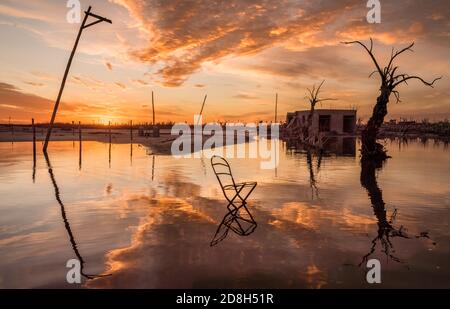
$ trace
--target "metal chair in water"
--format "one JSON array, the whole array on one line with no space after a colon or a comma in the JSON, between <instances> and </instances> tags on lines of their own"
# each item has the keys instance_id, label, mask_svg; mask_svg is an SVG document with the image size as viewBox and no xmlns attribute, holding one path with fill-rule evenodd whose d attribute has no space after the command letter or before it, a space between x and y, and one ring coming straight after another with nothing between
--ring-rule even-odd
<instances>
[{"instance_id":1,"label":"metal chair in water","mask_svg":"<svg viewBox=\"0 0 450 309\"><path fill-rule=\"evenodd\" d=\"M224 196L228 202L227 208L228 212L224 217L216 232L210 244L212 247L226 238L230 229L237 234L241 236L247 236L251 234L257 226L257 224L247 207L247 202L246 201L257 185L257 182L246 182L236 183L233 177L230 166L226 160L219 156L213 156L211 159L211 164L223 192Z\"/></svg>"}]
</instances>

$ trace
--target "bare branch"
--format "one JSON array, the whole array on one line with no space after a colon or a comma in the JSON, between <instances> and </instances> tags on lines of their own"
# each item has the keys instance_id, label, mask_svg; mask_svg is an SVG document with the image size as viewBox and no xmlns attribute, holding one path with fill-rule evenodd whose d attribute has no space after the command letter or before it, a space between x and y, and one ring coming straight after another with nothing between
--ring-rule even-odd
<instances>
[{"instance_id":1,"label":"bare branch","mask_svg":"<svg viewBox=\"0 0 450 309\"><path fill-rule=\"evenodd\" d=\"M400 84L404 82L407 83L408 80L413 79L417 79L421 81L421 82L427 86L434 88L434 83L439 80L442 79L442 76L438 78L435 78L432 82L428 82L423 79L423 78L416 76L408 76L403 78L397 82L393 84L392 89L393 89Z\"/></svg>"},{"instance_id":2,"label":"bare branch","mask_svg":"<svg viewBox=\"0 0 450 309\"><path fill-rule=\"evenodd\" d=\"M392 56L391 54L391 58L389 63L387 67L388 69L389 70L395 58L404 52L410 50L408 51L412 51L412 47L414 46L414 42L411 43L411 44L404 48L399 51L398 51Z\"/></svg>"},{"instance_id":3,"label":"bare branch","mask_svg":"<svg viewBox=\"0 0 450 309\"><path fill-rule=\"evenodd\" d=\"M390 79L392 82L394 75L395 77L395 73L398 68L398 66L394 67L391 71L390 75Z\"/></svg>"},{"instance_id":4,"label":"bare branch","mask_svg":"<svg viewBox=\"0 0 450 309\"><path fill-rule=\"evenodd\" d=\"M366 50L373 61L382 80L384 80L385 77L377 61L372 52L373 45L373 41L374 40L370 39L370 44L371 42L370 49L363 43L359 41L343 42L343 44L358 44L360 45Z\"/></svg>"},{"instance_id":5,"label":"bare branch","mask_svg":"<svg viewBox=\"0 0 450 309\"><path fill-rule=\"evenodd\" d=\"M370 73L368 77L370 78L374 75L373 74L378 72L379 71L375 70L374 71Z\"/></svg>"},{"instance_id":6,"label":"bare branch","mask_svg":"<svg viewBox=\"0 0 450 309\"><path fill-rule=\"evenodd\" d=\"M313 99L314 95L313 96L314 87L313 90L310 90L308 87L307 89L310 95L311 96L307 97L309 100Z\"/></svg>"},{"instance_id":7,"label":"bare branch","mask_svg":"<svg viewBox=\"0 0 450 309\"><path fill-rule=\"evenodd\" d=\"M400 97L400 95L398 91L395 90L391 92L394 94L394 95L396 99L396 103L397 103L401 102Z\"/></svg>"},{"instance_id":8,"label":"bare branch","mask_svg":"<svg viewBox=\"0 0 450 309\"><path fill-rule=\"evenodd\" d=\"M324 83L326 81L324 80L323 80L317 89L316 94L316 98L318 96L320 89Z\"/></svg>"},{"instance_id":9,"label":"bare branch","mask_svg":"<svg viewBox=\"0 0 450 309\"><path fill-rule=\"evenodd\" d=\"M405 78L409 76L408 74L400 74L398 75L393 77L393 81L392 83L400 78Z\"/></svg>"}]
</instances>

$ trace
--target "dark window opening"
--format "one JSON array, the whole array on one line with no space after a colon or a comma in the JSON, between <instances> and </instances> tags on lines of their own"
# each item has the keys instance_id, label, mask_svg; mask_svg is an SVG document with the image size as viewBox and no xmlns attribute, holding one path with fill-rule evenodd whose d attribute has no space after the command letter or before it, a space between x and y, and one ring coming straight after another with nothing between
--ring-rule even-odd
<instances>
[{"instance_id":1,"label":"dark window opening","mask_svg":"<svg viewBox=\"0 0 450 309\"><path fill-rule=\"evenodd\" d=\"M319 115L319 131L322 132L329 132L330 130L331 115Z\"/></svg>"},{"instance_id":2,"label":"dark window opening","mask_svg":"<svg viewBox=\"0 0 450 309\"><path fill-rule=\"evenodd\" d=\"M351 115L352 116L344 116L343 119L343 132L346 133L354 133L355 129L355 116Z\"/></svg>"}]
</instances>

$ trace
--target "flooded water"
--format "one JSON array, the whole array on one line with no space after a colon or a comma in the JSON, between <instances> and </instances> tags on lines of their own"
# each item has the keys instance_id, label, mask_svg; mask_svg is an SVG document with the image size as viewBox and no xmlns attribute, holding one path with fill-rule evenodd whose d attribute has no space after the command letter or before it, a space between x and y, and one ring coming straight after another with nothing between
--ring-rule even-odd
<instances>
[{"instance_id":1,"label":"flooded water","mask_svg":"<svg viewBox=\"0 0 450 309\"><path fill-rule=\"evenodd\" d=\"M38 151L34 170L31 143L0 143L0 288L36 287L94 288L329 288L370 287L366 280L366 260L375 258L381 261L382 287L450 287L450 153L443 143L410 141L407 145L394 141L386 143L391 157L381 170L368 168L361 179L361 167L357 156L322 156L289 150L282 144L279 151L280 163L277 170L262 170L257 159L229 159L236 181L255 181L259 183L248 199L248 209L258 226L248 236L241 236L231 230L213 246L210 245L223 218L228 213L227 204L208 159L176 159L170 156L153 156L149 150L138 145L83 142L81 150L77 142L53 142L47 159ZM75 258L82 262L82 285L68 284L66 280L66 262Z\"/></svg>"}]
</instances>

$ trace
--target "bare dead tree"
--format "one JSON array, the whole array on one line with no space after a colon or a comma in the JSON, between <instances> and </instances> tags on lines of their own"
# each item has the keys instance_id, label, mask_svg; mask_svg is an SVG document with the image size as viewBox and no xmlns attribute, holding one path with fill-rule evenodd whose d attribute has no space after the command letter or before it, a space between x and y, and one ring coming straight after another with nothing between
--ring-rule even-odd
<instances>
[{"instance_id":1,"label":"bare dead tree","mask_svg":"<svg viewBox=\"0 0 450 309\"><path fill-rule=\"evenodd\" d=\"M312 125L313 113L314 115L315 108L317 104L318 103L331 100L335 100L337 99L329 98L319 98L319 96L320 90L323 85L325 81L324 79L319 85L316 89L316 85L313 85L312 89L307 88L308 92L308 94L305 98L309 101L310 105L310 112L308 116L306 125L304 125L302 130L303 140L307 140L310 136L310 132Z\"/></svg>"},{"instance_id":2,"label":"bare dead tree","mask_svg":"<svg viewBox=\"0 0 450 309\"><path fill-rule=\"evenodd\" d=\"M433 81L429 82L418 76L410 75L403 73L397 73L398 67L394 63L397 57L408 51L413 51L414 42L402 49L395 52L393 48L388 65L382 69L373 52L373 40L370 38L370 47L360 41L342 42L345 44L357 44L363 47L369 55L373 62L376 68L369 76L370 77L377 73L381 79L380 94L378 97L371 116L362 134L362 159L372 159L385 160L387 157L386 151L382 145L376 142L377 135L380 128L384 121L384 118L387 114L387 104L389 103L390 95L394 94L397 103L400 102L400 94L395 88L403 83L408 84L408 81L415 79L421 81L425 86L433 87L435 82L443 77L435 78Z\"/></svg>"}]
</instances>

